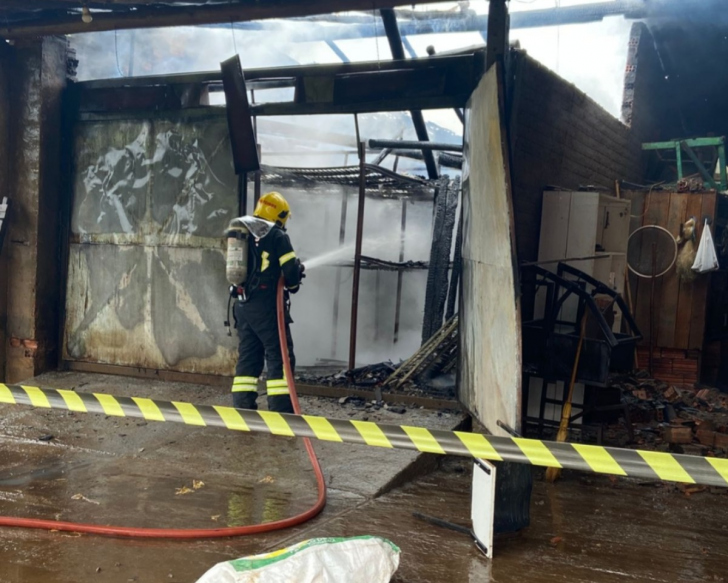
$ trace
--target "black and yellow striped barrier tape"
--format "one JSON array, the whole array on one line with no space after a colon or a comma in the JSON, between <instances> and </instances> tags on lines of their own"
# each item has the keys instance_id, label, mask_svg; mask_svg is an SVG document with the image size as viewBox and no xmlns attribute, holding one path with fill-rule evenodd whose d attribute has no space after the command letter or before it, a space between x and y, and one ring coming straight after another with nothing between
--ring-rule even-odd
<instances>
[{"instance_id":1,"label":"black and yellow striped barrier tape","mask_svg":"<svg viewBox=\"0 0 728 583\"><path fill-rule=\"evenodd\" d=\"M572 443L561 443L514 437L498 437L466 432L430 430L422 427L389 425L355 420L340 420L314 416L285 414L263 411L240 410L231 407L194 405L186 402L164 401L135 397L119 397L98 393L79 393L68 390L44 389L29 386L0 384L0 403L23 405L113 416L141 418L149 421L176 422L194 426L222 427L229 430L266 433L281 436L314 438L319 440L478 458L493 461L504 461L646 479L720 486L728 486L728 459L680 455L661 452L633 450Z\"/></svg>"}]
</instances>

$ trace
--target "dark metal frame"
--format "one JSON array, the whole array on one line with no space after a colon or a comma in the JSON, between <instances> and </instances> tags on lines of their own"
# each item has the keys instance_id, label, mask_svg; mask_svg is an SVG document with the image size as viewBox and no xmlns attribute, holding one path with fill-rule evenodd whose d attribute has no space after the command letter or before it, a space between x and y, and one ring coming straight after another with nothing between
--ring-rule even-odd
<instances>
[{"instance_id":1,"label":"dark metal frame","mask_svg":"<svg viewBox=\"0 0 728 583\"><path fill-rule=\"evenodd\" d=\"M549 383L569 379L579 337L579 325L587 309L597 324L603 338L587 338L583 340L582 356L577 372L577 381L588 385L605 387L610 368L630 368L633 361L634 346L642 337L635 321L622 297L610 287L581 271L565 263L559 262L556 274L536 265L522 267L525 274L533 276L532 283L537 287L545 287L547 293L544 318L523 322L523 341L524 377L536 376L543 379L538 418L528 416L528 383L524 382L523 414L526 424L536 424L540 434L547 423L544 419L546 404L563 405L563 400L548 398L546 389ZM608 297L620 308L628 333L622 334L613 332L593 298L599 295ZM565 301L572 297L579 299L575 321L566 321L558 318ZM575 419L584 415L583 411L571 417ZM559 327L567 327L568 331L558 330Z\"/></svg>"},{"instance_id":2,"label":"dark metal frame","mask_svg":"<svg viewBox=\"0 0 728 583\"><path fill-rule=\"evenodd\" d=\"M608 286L579 270L564 263L559 263L556 274L536 265L522 268L524 272L533 274L536 288L545 286L547 295L544 318L523 322L524 368L531 374L552 381L569 379L579 336L579 323L587 309L601 331L603 338L584 338L582 356L576 382L605 387L610 368L629 368L633 365L634 345L643 337L635 321L621 296ZM614 333L594 300L597 295L607 295L620 309L629 334ZM572 296L579 298L575 322L560 320L559 314L565 302ZM566 328L569 332L557 329Z\"/></svg>"}]
</instances>

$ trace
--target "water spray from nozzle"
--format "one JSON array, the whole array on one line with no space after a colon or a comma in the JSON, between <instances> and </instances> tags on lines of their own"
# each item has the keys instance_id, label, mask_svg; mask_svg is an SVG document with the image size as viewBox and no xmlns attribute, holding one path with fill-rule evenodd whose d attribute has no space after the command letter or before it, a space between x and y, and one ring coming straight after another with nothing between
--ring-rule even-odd
<instances>
[{"instance_id":1,"label":"water spray from nozzle","mask_svg":"<svg viewBox=\"0 0 728 583\"><path fill-rule=\"evenodd\" d=\"M345 259L354 259L355 243L350 243L332 251L329 251L301 262L305 267L306 271L324 266L331 265L338 260ZM374 252L384 248L390 247L398 242L394 235L390 233L383 236L373 237L365 239L362 246Z\"/></svg>"},{"instance_id":2,"label":"water spray from nozzle","mask_svg":"<svg viewBox=\"0 0 728 583\"><path fill-rule=\"evenodd\" d=\"M327 265L337 260L353 256L355 246L351 244L319 255L306 260L302 262L304 265L307 272L318 267Z\"/></svg>"}]
</instances>

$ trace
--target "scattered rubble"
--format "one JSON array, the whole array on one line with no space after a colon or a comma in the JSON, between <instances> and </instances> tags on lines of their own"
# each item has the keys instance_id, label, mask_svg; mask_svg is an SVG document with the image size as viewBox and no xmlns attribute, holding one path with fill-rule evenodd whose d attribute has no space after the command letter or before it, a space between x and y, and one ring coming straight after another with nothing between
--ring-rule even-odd
<instances>
[{"instance_id":1,"label":"scattered rubble","mask_svg":"<svg viewBox=\"0 0 728 583\"><path fill-rule=\"evenodd\" d=\"M382 385L399 366L388 361L382 363L374 364L359 368L346 371L337 372L333 374L320 376L306 373L302 373L295 378L304 383L328 386L341 386L352 387L371 388Z\"/></svg>"},{"instance_id":2,"label":"scattered rubble","mask_svg":"<svg viewBox=\"0 0 728 583\"><path fill-rule=\"evenodd\" d=\"M414 355L405 361L396 364L390 361L373 364L351 370L342 370L329 374L321 374L322 370L318 368L297 374L296 380L308 384L337 387L366 388L380 390L385 389L389 392L401 392L407 394L451 399L455 397L455 387L458 340L458 316L449 319ZM329 370L333 366L345 364L334 361L322 361L319 363Z\"/></svg>"},{"instance_id":3,"label":"scattered rubble","mask_svg":"<svg viewBox=\"0 0 728 583\"><path fill-rule=\"evenodd\" d=\"M636 443L631 444L639 448L707 456L728 457L728 395L713 388L702 388L698 390L682 389L658 380L651 379L647 373L641 372L612 380L612 386L621 389L623 403L627 405L636 436ZM607 430L608 440L624 441L621 432L626 426L611 425Z\"/></svg>"}]
</instances>

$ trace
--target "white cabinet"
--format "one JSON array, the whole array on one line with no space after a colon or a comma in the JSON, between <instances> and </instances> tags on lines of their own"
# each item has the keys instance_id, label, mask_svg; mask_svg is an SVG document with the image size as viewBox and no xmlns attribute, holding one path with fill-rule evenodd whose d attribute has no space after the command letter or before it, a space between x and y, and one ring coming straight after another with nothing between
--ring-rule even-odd
<instances>
[{"instance_id":1,"label":"white cabinet","mask_svg":"<svg viewBox=\"0 0 728 583\"><path fill-rule=\"evenodd\" d=\"M630 218L630 202L598 192L556 191L546 191L543 195L543 203L538 262L561 260L608 285L620 294L624 292L626 257ZM575 320L576 301L565 303L561 320ZM536 317L542 317L545 298L545 291L536 297ZM615 309L614 330L618 332L621 325L621 314ZM556 262L543 264L544 269L556 272L558 266ZM592 259L575 259L588 257Z\"/></svg>"}]
</instances>

